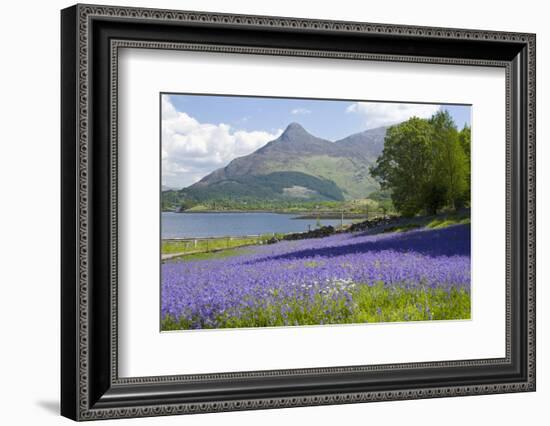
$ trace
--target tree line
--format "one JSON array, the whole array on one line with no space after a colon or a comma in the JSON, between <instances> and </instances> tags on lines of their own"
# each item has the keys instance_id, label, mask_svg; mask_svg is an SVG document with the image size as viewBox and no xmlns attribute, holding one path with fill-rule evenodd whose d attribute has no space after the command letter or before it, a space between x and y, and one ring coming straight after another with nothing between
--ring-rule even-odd
<instances>
[{"instance_id":1,"label":"tree line","mask_svg":"<svg viewBox=\"0 0 550 426\"><path fill-rule=\"evenodd\" d=\"M444 208L455 210L469 206L471 185L470 168L470 155L471 129L466 125L460 132L448 111L439 111L428 119L414 117L405 122L388 128L385 138L384 150L370 170L371 174L379 181L382 189L390 191L393 204L397 211L406 216L410 216L420 213L435 214Z\"/></svg>"}]
</instances>

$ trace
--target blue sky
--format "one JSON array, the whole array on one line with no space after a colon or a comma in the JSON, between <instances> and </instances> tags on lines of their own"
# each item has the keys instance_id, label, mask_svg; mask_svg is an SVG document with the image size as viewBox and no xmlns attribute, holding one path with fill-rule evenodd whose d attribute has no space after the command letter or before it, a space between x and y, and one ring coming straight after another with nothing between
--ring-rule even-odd
<instances>
[{"instance_id":1,"label":"blue sky","mask_svg":"<svg viewBox=\"0 0 550 426\"><path fill-rule=\"evenodd\" d=\"M367 129L403 122L413 116L428 118L440 109L448 110L460 130L465 124L470 126L471 106L451 105L328 100L198 95L164 94L161 96L162 112L162 184L176 189L189 186L216 169L226 166L234 158L249 154L279 136L289 123L298 122L313 135L333 141Z\"/></svg>"},{"instance_id":2,"label":"blue sky","mask_svg":"<svg viewBox=\"0 0 550 426\"><path fill-rule=\"evenodd\" d=\"M356 102L336 100L321 100L277 98L198 95L178 95L172 94L170 98L176 110L185 112L202 123L224 123L241 130L252 131L257 130L272 131L286 127L291 122L298 122L307 130L316 136L334 141L364 130L368 127L365 117L360 113L354 114L347 111ZM458 105L440 105L441 108L449 111L460 130L466 124L470 125L470 106ZM384 105L388 103L372 102L372 104Z\"/></svg>"}]
</instances>

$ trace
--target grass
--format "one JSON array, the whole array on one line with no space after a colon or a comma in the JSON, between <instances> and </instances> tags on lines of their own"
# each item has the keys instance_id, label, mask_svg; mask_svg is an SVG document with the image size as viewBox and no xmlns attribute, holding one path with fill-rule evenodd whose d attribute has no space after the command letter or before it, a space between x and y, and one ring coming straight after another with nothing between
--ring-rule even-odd
<instances>
[{"instance_id":1,"label":"grass","mask_svg":"<svg viewBox=\"0 0 550 426\"><path fill-rule=\"evenodd\" d=\"M251 253L251 251L245 248L241 247L239 248L235 248L213 251L188 254L184 254L173 258L169 261L193 261L202 260L219 259L229 257L238 256Z\"/></svg>"},{"instance_id":2,"label":"grass","mask_svg":"<svg viewBox=\"0 0 550 426\"><path fill-rule=\"evenodd\" d=\"M408 224L386 228L382 231L383 233L404 232L414 229L420 228L422 226L419 224L410 223L412 224Z\"/></svg>"},{"instance_id":3,"label":"grass","mask_svg":"<svg viewBox=\"0 0 550 426\"><path fill-rule=\"evenodd\" d=\"M184 254L188 253L207 252L227 249L249 245L256 244L261 244L272 238L272 234L256 237L246 237L224 238L201 240L187 240L183 241L173 240L162 240L161 253L164 254L174 254L179 253Z\"/></svg>"},{"instance_id":4,"label":"grass","mask_svg":"<svg viewBox=\"0 0 550 426\"><path fill-rule=\"evenodd\" d=\"M380 232L386 233L403 232L424 227L431 229L441 229L452 225L463 224L470 224L471 222L469 216L459 215L455 214L445 215L446 216L439 217L428 222L423 220L423 223L412 223L392 226L384 229Z\"/></svg>"},{"instance_id":5,"label":"grass","mask_svg":"<svg viewBox=\"0 0 550 426\"><path fill-rule=\"evenodd\" d=\"M434 229L439 229L458 224L471 224L470 216L455 216L453 215L435 219L426 225L427 228Z\"/></svg>"},{"instance_id":6,"label":"grass","mask_svg":"<svg viewBox=\"0 0 550 426\"><path fill-rule=\"evenodd\" d=\"M458 290L453 288L451 290L422 288L409 289L397 287L389 288L380 283L374 286L359 285L347 296L336 297L319 294L311 301L301 302L293 299L283 300L279 304L241 309L237 312L225 312L217 317L218 328L267 327L277 326L368 323L438 320L469 319L471 314L470 293L462 289ZM162 331L188 329L194 321L183 318L177 321L169 316L162 320ZM210 328L206 325L202 328Z\"/></svg>"}]
</instances>

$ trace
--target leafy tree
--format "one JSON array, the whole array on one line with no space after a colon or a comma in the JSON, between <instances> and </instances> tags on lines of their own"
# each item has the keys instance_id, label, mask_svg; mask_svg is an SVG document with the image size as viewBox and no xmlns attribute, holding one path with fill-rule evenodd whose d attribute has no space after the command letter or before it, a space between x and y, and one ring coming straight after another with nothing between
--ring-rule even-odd
<instances>
[{"instance_id":1,"label":"leafy tree","mask_svg":"<svg viewBox=\"0 0 550 426\"><path fill-rule=\"evenodd\" d=\"M444 197L440 204L431 209L431 213L435 213L440 208L447 204L454 209L462 205L464 200L464 195L467 189L467 173L468 175L466 155L460 143L459 136L456 126L448 111L438 111L430 120L433 130L432 142L433 150L434 173L431 179L433 191L439 194L439 197Z\"/></svg>"},{"instance_id":2,"label":"leafy tree","mask_svg":"<svg viewBox=\"0 0 550 426\"><path fill-rule=\"evenodd\" d=\"M460 131L459 136L459 140L463 150L468 160L469 162L470 160L471 156L470 152L471 150L471 127L465 125L463 129Z\"/></svg>"},{"instance_id":3,"label":"leafy tree","mask_svg":"<svg viewBox=\"0 0 550 426\"><path fill-rule=\"evenodd\" d=\"M471 191L471 128L465 125L463 129L459 132L459 141L466 158L467 177L466 181L467 183L467 187L465 193L465 199L469 202ZM466 203L464 201L464 206Z\"/></svg>"},{"instance_id":4,"label":"leafy tree","mask_svg":"<svg viewBox=\"0 0 550 426\"><path fill-rule=\"evenodd\" d=\"M414 215L422 211L432 214L445 207L456 209L465 205L469 198L469 136L458 132L455 124L447 111L440 111L428 120L414 117L405 122L391 127L387 130L383 152L370 172L380 183L382 189L391 191L391 198L396 209L406 216ZM467 143L468 153L464 150Z\"/></svg>"},{"instance_id":5,"label":"leafy tree","mask_svg":"<svg viewBox=\"0 0 550 426\"><path fill-rule=\"evenodd\" d=\"M404 123L388 128L385 139L384 151L370 171L373 176L378 179L383 190L390 189L393 203L396 209L405 215L413 215L426 206L426 191L429 191L430 177L432 173L432 159L431 146L432 128L429 121L414 117Z\"/></svg>"},{"instance_id":6,"label":"leafy tree","mask_svg":"<svg viewBox=\"0 0 550 426\"><path fill-rule=\"evenodd\" d=\"M190 200L184 200L180 202L179 209L180 211L184 211L189 209L195 206L197 204Z\"/></svg>"}]
</instances>

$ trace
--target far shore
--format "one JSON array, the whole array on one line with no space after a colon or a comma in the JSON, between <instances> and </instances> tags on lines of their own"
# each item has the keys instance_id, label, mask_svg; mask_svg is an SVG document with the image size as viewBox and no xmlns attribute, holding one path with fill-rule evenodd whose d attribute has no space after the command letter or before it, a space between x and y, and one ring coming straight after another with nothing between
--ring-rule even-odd
<instances>
[{"instance_id":1,"label":"far shore","mask_svg":"<svg viewBox=\"0 0 550 426\"><path fill-rule=\"evenodd\" d=\"M290 214L298 217L292 218L297 220L304 219L340 219L343 214L339 211L332 211L334 212L326 211L319 212L308 210L189 210L185 211L163 210L162 213L192 214L213 213L257 213L262 213L283 214L287 215ZM343 219L364 219L368 215L365 213L348 213L344 212ZM374 215L369 214L369 218Z\"/></svg>"},{"instance_id":2,"label":"far shore","mask_svg":"<svg viewBox=\"0 0 550 426\"><path fill-rule=\"evenodd\" d=\"M168 210L164 210L161 212L166 213L190 214L199 213L280 213L282 214L295 213L295 211L271 210L238 210L240 209L231 210L186 210L182 211ZM306 213L305 212L296 212L299 213Z\"/></svg>"}]
</instances>

